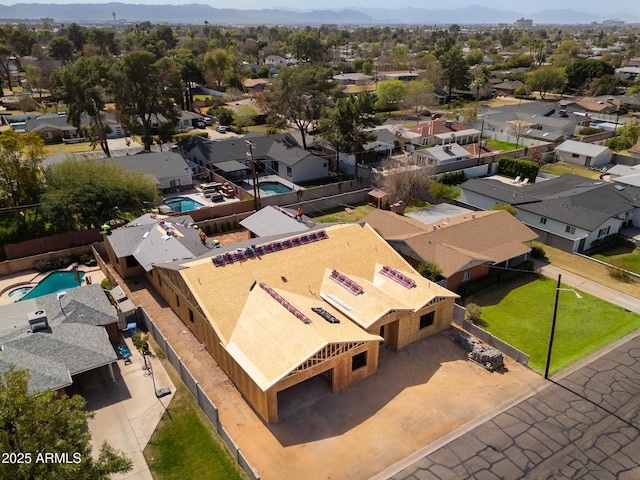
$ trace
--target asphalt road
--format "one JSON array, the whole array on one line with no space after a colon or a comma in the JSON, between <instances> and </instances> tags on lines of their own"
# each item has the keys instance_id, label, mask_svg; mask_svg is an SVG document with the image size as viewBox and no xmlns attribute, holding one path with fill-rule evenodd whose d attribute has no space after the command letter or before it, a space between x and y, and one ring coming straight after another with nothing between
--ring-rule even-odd
<instances>
[{"instance_id":1,"label":"asphalt road","mask_svg":"<svg viewBox=\"0 0 640 480\"><path fill-rule=\"evenodd\" d=\"M608 479L628 480L640 478L640 329L554 377L542 389L528 397L496 410L494 414L464 426L441 441L426 447L373 478L390 478L394 480L455 479ZM578 278L567 282L584 290L585 284ZM601 297L611 293L599 291ZM620 303L617 294L613 303Z\"/></svg>"}]
</instances>

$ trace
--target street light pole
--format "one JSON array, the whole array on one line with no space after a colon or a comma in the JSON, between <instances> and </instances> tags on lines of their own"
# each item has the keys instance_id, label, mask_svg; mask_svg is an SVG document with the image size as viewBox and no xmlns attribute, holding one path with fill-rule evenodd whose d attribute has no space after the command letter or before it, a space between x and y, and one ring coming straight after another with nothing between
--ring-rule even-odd
<instances>
[{"instance_id":1,"label":"street light pole","mask_svg":"<svg viewBox=\"0 0 640 480\"><path fill-rule=\"evenodd\" d=\"M544 378L548 380L549 373L550 363L552 351L552 347L554 338L557 314L558 307L559 295L560 291L572 291L579 300L583 298L578 292L571 288L561 288L561 275L559 275L556 290L555 302L554 307L552 323L547 356Z\"/></svg>"},{"instance_id":2,"label":"street light pole","mask_svg":"<svg viewBox=\"0 0 640 480\"><path fill-rule=\"evenodd\" d=\"M249 152L248 152L250 159L253 185L254 199L254 207L257 212L260 208L259 188L257 171L256 170L254 157L253 152L253 143L249 140L245 140L245 141L249 148Z\"/></svg>"},{"instance_id":3,"label":"street light pole","mask_svg":"<svg viewBox=\"0 0 640 480\"><path fill-rule=\"evenodd\" d=\"M561 275L559 275L556 290L554 309L550 336L546 364L544 378L548 379L549 370L552 351L552 348L556 324L557 312L559 297L561 281Z\"/></svg>"}]
</instances>

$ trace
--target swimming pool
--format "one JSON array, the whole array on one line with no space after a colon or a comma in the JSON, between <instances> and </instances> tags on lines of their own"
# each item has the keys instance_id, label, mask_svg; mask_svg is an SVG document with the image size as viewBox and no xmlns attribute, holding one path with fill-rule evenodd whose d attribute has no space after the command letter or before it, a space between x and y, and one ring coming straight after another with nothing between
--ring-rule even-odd
<instances>
[{"instance_id":1,"label":"swimming pool","mask_svg":"<svg viewBox=\"0 0 640 480\"><path fill-rule=\"evenodd\" d=\"M272 181L265 181L263 182L259 182L259 189L267 195L273 195L291 192L293 190L285 185L278 182Z\"/></svg>"},{"instance_id":2,"label":"swimming pool","mask_svg":"<svg viewBox=\"0 0 640 480\"><path fill-rule=\"evenodd\" d=\"M56 271L50 273L45 277L33 288L22 297L19 301L36 298L48 294L60 292L71 288L78 287L82 282L84 272L77 272L80 281L76 281L76 274L72 271Z\"/></svg>"},{"instance_id":3,"label":"swimming pool","mask_svg":"<svg viewBox=\"0 0 640 480\"><path fill-rule=\"evenodd\" d=\"M174 213L186 212L190 211L195 210L204 206L204 205L188 197L172 197L164 200L164 204L168 206Z\"/></svg>"}]
</instances>

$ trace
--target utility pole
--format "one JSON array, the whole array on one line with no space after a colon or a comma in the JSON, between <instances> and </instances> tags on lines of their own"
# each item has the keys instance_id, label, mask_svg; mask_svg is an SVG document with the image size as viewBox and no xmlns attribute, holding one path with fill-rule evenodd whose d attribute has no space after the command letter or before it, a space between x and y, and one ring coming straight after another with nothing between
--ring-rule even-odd
<instances>
[{"instance_id":1,"label":"utility pole","mask_svg":"<svg viewBox=\"0 0 640 480\"><path fill-rule=\"evenodd\" d=\"M478 144L478 152L477 165L480 165L481 156L482 148L482 143L484 127L484 119L482 119L481 130L479 139ZM488 173L491 174L490 170Z\"/></svg>"},{"instance_id":2,"label":"utility pole","mask_svg":"<svg viewBox=\"0 0 640 480\"><path fill-rule=\"evenodd\" d=\"M253 143L249 140L245 140L249 148L248 154L251 164L252 179L253 183L254 203L254 207L257 212L260 208L260 203L259 190L258 177L257 172L255 166L255 162L253 152Z\"/></svg>"}]
</instances>

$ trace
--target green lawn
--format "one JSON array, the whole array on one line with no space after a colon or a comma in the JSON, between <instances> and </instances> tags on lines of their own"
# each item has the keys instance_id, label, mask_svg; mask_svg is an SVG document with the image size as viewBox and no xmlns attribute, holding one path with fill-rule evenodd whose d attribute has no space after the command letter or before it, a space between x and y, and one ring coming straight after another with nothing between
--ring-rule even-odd
<instances>
[{"instance_id":1,"label":"green lawn","mask_svg":"<svg viewBox=\"0 0 640 480\"><path fill-rule=\"evenodd\" d=\"M632 245L625 243L619 243L603 247L598 253L593 255L594 258L635 273L640 274L640 249L636 248Z\"/></svg>"},{"instance_id":2,"label":"green lawn","mask_svg":"<svg viewBox=\"0 0 640 480\"><path fill-rule=\"evenodd\" d=\"M368 205L364 205L348 210L342 208L334 212L314 217L314 221L322 223L345 222L356 222L374 210L374 207Z\"/></svg>"},{"instance_id":3,"label":"green lawn","mask_svg":"<svg viewBox=\"0 0 640 480\"><path fill-rule=\"evenodd\" d=\"M168 409L169 414L165 413L144 451L144 455L155 480L178 480L187 479L222 480L247 479L246 475L241 470L217 433L214 427L198 406L194 398L169 364L164 362L177 389Z\"/></svg>"},{"instance_id":4,"label":"green lawn","mask_svg":"<svg viewBox=\"0 0 640 480\"><path fill-rule=\"evenodd\" d=\"M488 146L504 151L503 152L516 150L518 148L523 148L523 145L517 145L514 143L507 142L494 139L487 139L486 142Z\"/></svg>"},{"instance_id":5,"label":"green lawn","mask_svg":"<svg viewBox=\"0 0 640 480\"><path fill-rule=\"evenodd\" d=\"M560 176L566 173L568 173L593 179L599 179L600 172L592 170L583 166L571 164L566 162L558 161L558 162L546 164L541 167L540 171L548 174Z\"/></svg>"},{"instance_id":6,"label":"green lawn","mask_svg":"<svg viewBox=\"0 0 640 480\"><path fill-rule=\"evenodd\" d=\"M529 365L534 371L543 372L545 367L555 296L556 280L527 275L511 281L498 284L476 293L469 301L478 304L482 310L483 328L504 341L530 355ZM571 291L561 291L560 293L550 373L554 374L640 327L640 315L633 313L581 292L583 299L578 299Z\"/></svg>"}]
</instances>

